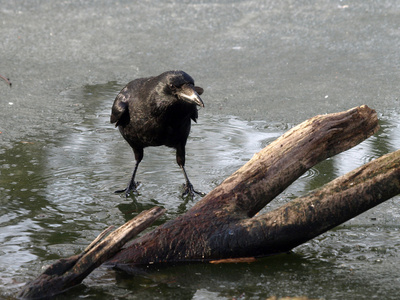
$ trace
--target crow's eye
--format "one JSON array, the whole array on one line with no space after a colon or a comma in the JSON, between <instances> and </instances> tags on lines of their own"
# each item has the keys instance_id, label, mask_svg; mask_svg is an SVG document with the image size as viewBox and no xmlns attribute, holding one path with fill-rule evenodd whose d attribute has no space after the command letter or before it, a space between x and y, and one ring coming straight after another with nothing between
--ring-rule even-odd
<instances>
[{"instance_id":1,"label":"crow's eye","mask_svg":"<svg viewBox=\"0 0 400 300\"><path fill-rule=\"evenodd\" d=\"M174 91L175 90L178 88L173 84L169 84L169 88Z\"/></svg>"}]
</instances>

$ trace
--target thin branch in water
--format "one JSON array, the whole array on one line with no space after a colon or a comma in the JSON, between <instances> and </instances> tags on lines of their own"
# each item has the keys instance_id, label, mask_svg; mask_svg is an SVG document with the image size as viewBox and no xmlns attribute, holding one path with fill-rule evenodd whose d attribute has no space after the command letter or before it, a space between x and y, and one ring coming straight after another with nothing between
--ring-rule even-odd
<instances>
[{"instance_id":1,"label":"thin branch in water","mask_svg":"<svg viewBox=\"0 0 400 300\"><path fill-rule=\"evenodd\" d=\"M0 78L4 80L11 88L12 84L9 80L9 79L1 75L0 74Z\"/></svg>"}]
</instances>

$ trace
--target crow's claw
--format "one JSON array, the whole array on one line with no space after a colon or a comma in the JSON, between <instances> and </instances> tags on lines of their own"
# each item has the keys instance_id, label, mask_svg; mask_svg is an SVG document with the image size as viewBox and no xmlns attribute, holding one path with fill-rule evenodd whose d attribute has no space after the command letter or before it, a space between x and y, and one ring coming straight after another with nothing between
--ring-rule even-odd
<instances>
[{"instance_id":1,"label":"crow's claw","mask_svg":"<svg viewBox=\"0 0 400 300\"><path fill-rule=\"evenodd\" d=\"M191 183L185 183L187 184L183 184L183 190L182 197L191 197L193 199L195 195L193 194L197 194L203 197L203 196L207 195L206 194L202 192L196 191Z\"/></svg>"},{"instance_id":2,"label":"crow's claw","mask_svg":"<svg viewBox=\"0 0 400 300\"><path fill-rule=\"evenodd\" d=\"M136 195L138 194L138 190L137 189L140 183L141 182L134 182L133 184L131 183L126 189L118 190L113 193L118 194L126 193L125 194L125 196L128 198L131 193Z\"/></svg>"}]
</instances>

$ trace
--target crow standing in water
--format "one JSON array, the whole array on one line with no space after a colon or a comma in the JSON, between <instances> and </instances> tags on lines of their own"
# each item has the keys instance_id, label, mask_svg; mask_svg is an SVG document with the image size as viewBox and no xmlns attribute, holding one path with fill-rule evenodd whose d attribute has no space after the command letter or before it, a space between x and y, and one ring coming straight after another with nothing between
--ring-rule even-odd
<instances>
[{"instance_id":1,"label":"crow standing in water","mask_svg":"<svg viewBox=\"0 0 400 300\"><path fill-rule=\"evenodd\" d=\"M136 163L132 177L126 189L116 191L116 193L125 193L127 197L131 192L135 192L137 185L135 177L139 164L143 158L145 147L165 145L176 149L176 162L182 168L186 182L184 188L183 197L187 194L193 196L196 192L189 180L184 167L185 163L185 147L191 126L191 120L196 121L198 117L197 106L205 107L199 95L203 94L203 89L194 85L194 80L186 73L182 71L169 71L157 76L133 80L126 85L117 96L112 106L111 123L116 123L122 135L132 148L135 156Z\"/></svg>"}]
</instances>

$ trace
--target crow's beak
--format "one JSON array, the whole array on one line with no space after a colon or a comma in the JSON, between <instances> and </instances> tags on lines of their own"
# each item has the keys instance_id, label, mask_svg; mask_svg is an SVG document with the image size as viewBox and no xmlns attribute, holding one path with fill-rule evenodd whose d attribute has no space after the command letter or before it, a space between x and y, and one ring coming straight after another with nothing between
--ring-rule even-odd
<instances>
[{"instance_id":1,"label":"crow's beak","mask_svg":"<svg viewBox=\"0 0 400 300\"><path fill-rule=\"evenodd\" d=\"M204 104L198 93L195 89L198 88L191 85L184 85L178 94L182 99L188 102L193 103L199 106L204 107Z\"/></svg>"}]
</instances>

